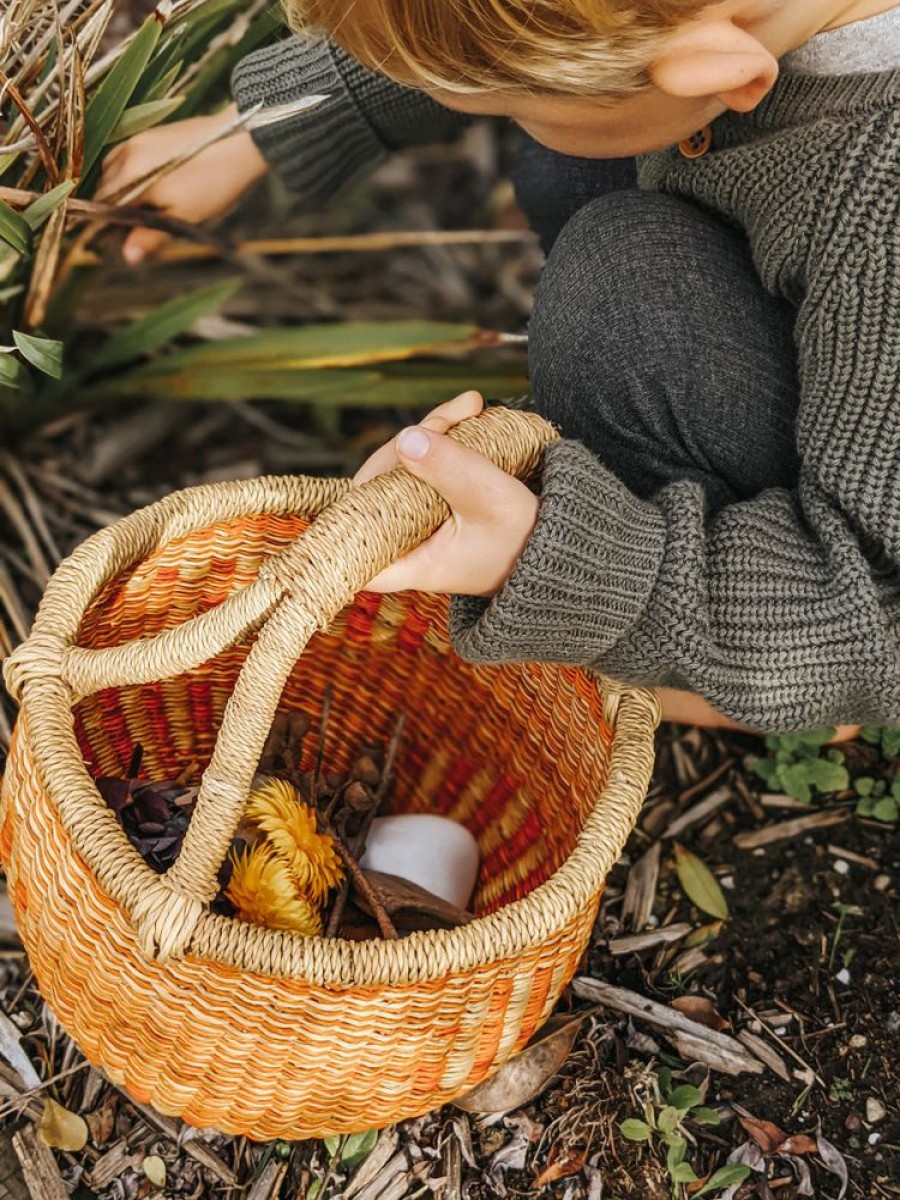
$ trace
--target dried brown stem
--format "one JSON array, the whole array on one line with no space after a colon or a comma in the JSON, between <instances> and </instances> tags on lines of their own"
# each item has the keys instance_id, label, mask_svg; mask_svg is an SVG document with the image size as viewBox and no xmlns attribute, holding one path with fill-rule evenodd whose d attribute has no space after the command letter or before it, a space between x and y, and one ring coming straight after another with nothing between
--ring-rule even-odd
<instances>
[{"instance_id":1,"label":"dried brown stem","mask_svg":"<svg viewBox=\"0 0 900 1200\"><path fill-rule=\"evenodd\" d=\"M355 857L351 853L333 826L326 824L326 832L333 838L336 849L351 877L352 881L371 909L383 938L387 940L398 940L399 934L391 919Z\"/></svg>"},{"instance_id":2,"label":"dried brown stem","mask_svg":"<svg viewBox=\"0 0 900 1200\"><path fill-rule=\"evenodd\" d=\"M0 69L0 92L10 97L33 135L36 147L43 166L52 185L58 184L60 180L59 169L43 131L31 112L24 98L16 85L2 69Z\"/></svg>"},{"instance_id":3,"label":"dried brown stem","mask_svg":"<svg viewBox=\"0 0 900 1200\"><path fill-rule=\"evenodd\" d=\"M533 235L507 230L488 230L434 231L429 230L281 239L249 240L236 245L230 253L234 257L311 255L316 254L385 252L407 248L478 245L521 245L533 242ZM221 246L199 243L195 240L193 244L173 244L164 247L146 262L148 266L201 261L228 256ZM101 262L100 256L90 251L83 251L73 264L79 266L96 265Z\"/></svg>"}]
</instances>

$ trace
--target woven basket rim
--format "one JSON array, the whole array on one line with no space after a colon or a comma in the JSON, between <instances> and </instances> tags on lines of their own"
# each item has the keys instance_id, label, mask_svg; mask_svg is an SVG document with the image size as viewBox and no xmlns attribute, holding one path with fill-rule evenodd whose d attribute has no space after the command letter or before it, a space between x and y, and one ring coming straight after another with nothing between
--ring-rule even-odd
<instances>
[{"instance_id":1,"label":"woven basket rim","mask_svg":"<svg viewBox=\"0 0 900 1200\"><path fill-rule=\"evenodd\" d=\"M645 796L653 761L653 734L660 716L656 694L642 688L627 688L595 676L613 734L606 784L585 822L572 852L551 877L523 898L455 930L418 932L398 941L352 942L277 932L204 912L194 922L186 957L332 988L352 988L426 982L518 955L554 936L597 894L631 832ZM73 707L78 698L63 680L64 659L87 610L104 583L163 544L218 522L256 516L299 516L313 519L345 489L345 481L277 476L196 487L174 493L88 538L59 568L47 588L17 681L23 715L43 784L74 847L104 892L129 916L134 918L137 898L151 892L163 896L161 879L134 849L86 769L75 737Z\"/></svg>"}]
</instances>

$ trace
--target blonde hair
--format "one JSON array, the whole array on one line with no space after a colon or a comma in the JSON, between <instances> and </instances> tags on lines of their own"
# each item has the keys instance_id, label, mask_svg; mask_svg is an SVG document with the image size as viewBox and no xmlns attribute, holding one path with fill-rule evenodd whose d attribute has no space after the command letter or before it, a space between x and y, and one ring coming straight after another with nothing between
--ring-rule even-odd
<instances>
[{"instance_id":1,"label":"blonde hair","mask_svg":"<svg viewBox=\"0 0 900 1200\"><path fill-rule=\"evenodd\" d=\"M283 0L290 25L300 34L324 34L359 61L407 86L466 94L489 91L614 97L637 91L648 84L647 69L669 32L707 7L712 0Z\"/></svg>"}]
</instances>

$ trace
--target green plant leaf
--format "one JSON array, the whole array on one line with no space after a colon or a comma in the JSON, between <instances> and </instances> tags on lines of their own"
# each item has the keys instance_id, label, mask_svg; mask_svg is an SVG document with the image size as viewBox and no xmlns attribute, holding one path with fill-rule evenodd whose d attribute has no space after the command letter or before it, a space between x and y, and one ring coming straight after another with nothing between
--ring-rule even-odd
<instances>
[{"instance_id":1,"label":"green plant leaf","mask_svg":"<svg viewBox=\"0 0 900 1200\"><path fill-rule=\"evenodd\" d=\"M900 756L900 728L894 728L888 727L881 730L881 746L883 755L890 759Z\"/></svg>"},{"instance_id":2,"label":"green plant leaf","mask_svg":"<svg viewBox=\"0 0 900 1200\"><path fill-rule=\"evenodd\" d=\"M830 742L837 732L833 727L824 729L778 735L779 746L791 753L798 753L805 749L811 749L816 750Z\"/></svg>"},{"instance_id":3,"label":"green plant leaf","mask_svg":"<svg viewBox=\"0 0 900 1200\"><path fill-rule=\"evenodd\" d=\"M734 1163L726 1165L714 1172L700 1190L694 1193L694 1197L701 1197L715 1191L729 1187L743 1182L752 1174L751 1168L743 1164Z\"/></svg>"},{"instance_id":4,"label":"green plant leaf","mask_svg":"<svg viewBox=\"0 0 900 1200\"><path fill-rule=\"evenodd\" d=\"M644 1142L648 1141L651 1135L651 1130L649 1125L640 1119L625 1119L619 1126L621 1134L628 1140L638 1142Z\"/></svg>"},{"instance_id":5,"label":"green plant leaf","mask_svg":"<svg viewBox=\"0 0 900 1200\"><path fill-rule=\"evenodd\" d=\"M178 351L156 363L154 368L167 373L183 365L194 371L223 367L236 368L252 367L275 371L365 367L476 347L478 343L478 330L475 326L423 321L398 321L394 322L350 322L266 330L247 336L212 342Z\"/></svg>"},{"instance_id":6,"label":"green plant leaf","mask_svg":"<svg viewBox=\"0 0 900 1200\"><path fill-rule=\"evenodd\" d=\"M720 920L728 920L729 910L725 897L718 882L709 869L696 855L676 843L674 848L676 870L681 887L690 900L702 911Z\"/></svg>"},{"instance_id":7,"label":"green plant leaf","mask_svg":"<svg viewBox=\"0 0 900 1200\"><path fill-rule=\"evenodd\" d=\"M32 202L22 213L22 217L32 232L38 231L49 218L60 206L74 189L74 181L68 180L61 183Z\"/></svg>"},{"instance_id":8,"label":"green plant leaf","mask_svg":"<svg viewBox=\"0 0 900 1200\"><path fill-rule=\"evenodd\" d=\"M681 1162L670 1172L670 1176L673 1182L680 1183L691 1183L697 1181L697 1177L692 1165L686 1162Z\"/></svg>"},{"instance_id":9,"label":"green plant leaf","mask_svg":"<svg viewBox=\"0 0 900 1200\"><path fill-rule=\"evenodd\" d=\"M169 374L161 368L170 356L142 365L93 385L92 398L97 401L127 397L158 397L170 400L278 400L357 408L390 406L404 409L425 410L470 387L480 391L488 398L504 398L520 395L527 381L508 366L501 369L471 364L440 363L417 368L414 364L387 365L377 370L268 370L261 366L194 370L184 361Z\"/></svg>"},{"instance_id":10,"label":"green plant leaf","mask_svg":"<svg viewBox=\"0 0 900 1200\"><path fill-rule=\"evenodd\" d=\"M677 1108L672 1105L666 1105L661 1111L657 1118L657 1125L660 1132L666 1137L670 1137L677 1128L681 1120L683 1114Z\"/></svg>"},{"instance_id":11,"label":"green plant leaf","mask_svg":"<svg viewBox=\"0 0 900 1200\"><path fill-rule=\"evenodd\" d=\"M63 356L64 344L59 341L25 334L17 331L13 331L13 340L24 358L44 374L56 379L61 379L63 370Z\"/></svg>"},{"instance_id":12,"label":"green plant leaf","mask_svg":"<svg viewBox=\"0 0 900 1200\"><path fill-rule=\"evenodd\" d=\"M342 1140L341 1135L329 1135L323 1139L323 1143L330 1157L334 1158L338 1152Z\"/></svg>"},{"instance_id":13,"label":"green plant leaf","mask_svg":"<svg viewBox=\"0 0 900 1200\"><path fill-rule=\"evenodd\" d=\"M127 139L161 124L177 111L184 103L184 96L174 96L137 105L125 110L115 127L109 135L107 144L113 144Z\"/></svg>"},{"instance_id":14,"label":"green plant leaf","mask_svg":"<svg viewBox=\"0 0 900 1200\"><path fill-rule=\"evenodd\" d=\"M113 66L87 105L84 121L84 151L83 178L88 175L98 160L120 120L156 48L162 29L161 19L154 14L143 23L124 52Z\"/></svg>"},{"instance_id":15,"label":"green plant leaf","mask_svg":"<svg viewBox=\"0 0 900 1200\"><path fill-rule=\"evenodd\" d=\"M778 776L778 764L776 760L772 758L761 758L755 760L752 765L753 770L768 786L774 790L782 790Z\"/></svg>"},{"instance_id":16,"label":"green plant leaf","mask_svg":"<svg viewBox=\"0 0 900 1200\"><path fill-rule=\"evenodd\" d=\"M679 1110L683 1113L703 1103L703 1096L699 1089L692 1085L685 1084L675 1088L667 1098L668 1104Z\"/></svg>"},{"instance_id":17,"label":"green plant leaf","mask_svg":"<svg viewBox=\"0 0 900 1200\"><path fill-rule=\"evenodd\" d=\"M857 795L861 797L867 797L871 795L875 786L875 778L862 776L854 779L854 789Z\"/></svg>"},{"instance_id":18,"label":"green plant leaf","mask_svg":"<svg viewBox=\"0 0 900 1200\"><path fill-rule=\"evenodd\" d=\"M716 1126L721 1124L721 1118L715 1110L701 1105L692 1109L690 1113L690 1119L699 1124L707 1126Z\"/></svg>"},{"instance_id":19,"label":"green plant leaf","mask_svg":"<svg viewBox=\"0 0 900 1200\"><path fill-rule=\"evenodd\" d=\"M781 790L802 803L809 804L812 798L812 789L805 775L805 763L778 764L778 777Z\"/></svg>"},{"instance_id":20,"label":"green plant leaf","mask_svg":"<svg viewBox=\"0 0 900 1200\"><path fill-rule=\"evenodd\" d=\"M88 376L129 362L146 355L184 333L201 317L217 310L233 295L240 283L236 278L203 287L167 302L117 333L112 335L88 364L86 370Z\"/></svg>"},{"instance_id":21,"label":"green plant leaf","mask_svg":"<svg viewBox=\"0 0 900 1200\"><path fill-rule=\"evenodd\" d=\"M160 72L153 82L146 89L143 79L141 85L133 94L134 107L145 104L166 99L169 92L176 82L184 66L183 60L176 60L168 70L161 70L163 64L155 59L148 71L146 78L160 66Z\"/></svg>"},{"instance_id":22,"label":"green plant leaf","mask_svg":"<svg viewBox=\"0 0 900 1200\"><path fill-rule=\"evenodd\" d=\"M0 200L0 238L18 254L24 256L28 255L31 250L31 230L25 219L17 212L4 202Z\"/></svg>"},{"instance_id":23,"label":"green plant leaf","mask_svg":"<svg viewBox=\"0 0 900 1200\"><path fill-rule=\"evenodd\" d=\"M6 352L0 352L0 386L16 390L26 390L31 381L26 369L18 359Z\"/></svg>"},{"instance_id":24,"label":"green plant leaf","mask_svg":"<svg viewBox=\"0 0 900 1200\"><path fill-rule=\"evenodd\" d=\"M900 807L897 800L893 797L886 797L878 802L874 807L871 815L877 820L887 823L896 823L900 814Z\"/></svg>"},{"instance_id":25,"label":"green plant leaf","mask_svg":"<svg viewBox=\"0 0 900 1200\"><path fill-rule=\"evenodd\" d=\"M344 1142L341 1152L341 1163L349 1169L353 1169L366 1159L374 1148L378 1139L378 1130L373 1129L363 1132L349 1135Z\"/></svg>"},{"instance_id":26,"label":"green plant leaf","mask_svg":"<svg viewBox=\"0 0 900 1200\"><path fill-rule=\"evenodd\" d=\"M687 1149L687 1140L683 1137L679 1137L670 1142L666 1156L667 1169L671 1176L674 1171L684 1160Z\"/></svg>"},{"instance_id":27,"label":"green plant leaf","mask_svg":"<svg viewBox=\"0 0 900 1200\"><path fill-rule=\"evenodd\" d=\"M849 773L844 765L835 763L825 759L818 758L797 763L785 770L782 776L787 793L801 800L809 799L810 789L814 788L821 793L832 793L846 790L849 786Z\"/></svg>"}]
</instances>

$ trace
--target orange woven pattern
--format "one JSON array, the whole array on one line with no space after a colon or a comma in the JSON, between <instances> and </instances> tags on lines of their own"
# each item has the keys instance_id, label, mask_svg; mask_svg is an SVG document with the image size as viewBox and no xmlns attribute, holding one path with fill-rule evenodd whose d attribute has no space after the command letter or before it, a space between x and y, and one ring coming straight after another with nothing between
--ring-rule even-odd
<instances>
[{"instance_id":1,"label":"orange woven pattern","mask_svg":"<svg viewBox=\"0 0 900 1200\"><path fill-rule=\"evenodd\" d=\"M130 846L86 774L122 773L139 741L147 775L163 780L195 762L201 772L221 749L220 726L242 729L233 709L243 672L264 639L223 637L219 612L242 629L260 627L278 600L266 577L274 556L289 546L301 563L307 519L335 511L334 492L316 481L273 480L185 492L97 536L59 571L17 670L23 706L1 791L0 849L24 943L46 1001L88 1057L138 1099L192 1123L258 1139L295 1138L366 1129L427 1111L476 1085L524 1045L550 1013L590 935L604 878L636 818L650 772L656 707L646 693L602 686L579 671L532 665L477 669L461 662L448 644L446 601L433 597L360 595L294 659L279 703L319 719L327 685L335 693L324 759L328 768L346 767L364 740L388 738L400 711L408 716L391 800L395 811L441 811L471 828L483 857L475 905L481 919L462 929L415 934L397 943L304 939L211 915L199 900L156 877ZM65 672L100 678L104 665L90 653L156 635L147 652L199 664L172 679L154 679L139 645L112 662L119 677L133 666L146 683L108 685L70 706ZM165 631L188 631L175 650ZM259 750L251 743L244 754L251 770Z\"/></svg>"},{"instance_id":2,"label":"orange woven pattern","mask_svg":"<svg viewBox=\"0 0 900 1200\"><path fill-rule=\"evenodd\" d=\"M533 666L475 669L458 660L446 634L446 600L422 595L381 597L363 592L327 633L317 634L295 668L281 705L307 713L317 725L326 686L332 686L334 716L326 744L326 768L347 769L364 741L388 739L401 711L408 716L392 799L393 810L439 812L467 825L480 842L482 866L477 902L480 911L516 900L546 880L570 853L586 815L604 785L611 736L597 688L582 672ZM272 521L248 517L165 546L104 591L86 615L79 643L93 647L117 645L141 630L145 636L176 625L255 579L261 563L290 544L308 523L298 517ZM145 772L153 779L171 778L193 761L205 768L246 649L235 647L186 677L138 687L106 690L82 702L76 710L76 731L92 775L124 773L136 743L143 745ZM312 765L317 741L312 733L306 740L304 770ZM583 744L571 735L573 726L590 731Z\"/></svg>"}]
</instances>

